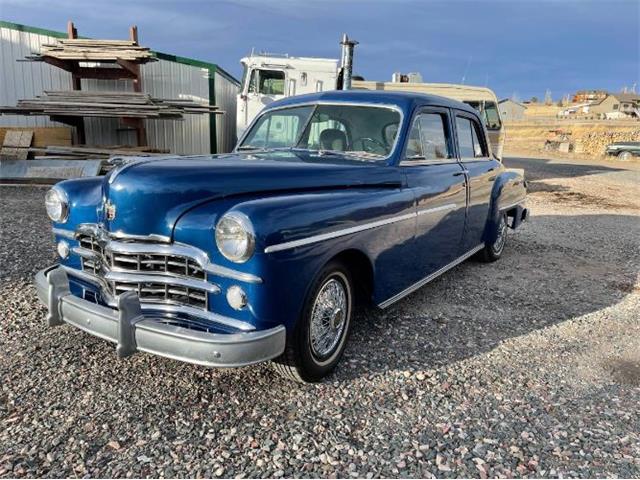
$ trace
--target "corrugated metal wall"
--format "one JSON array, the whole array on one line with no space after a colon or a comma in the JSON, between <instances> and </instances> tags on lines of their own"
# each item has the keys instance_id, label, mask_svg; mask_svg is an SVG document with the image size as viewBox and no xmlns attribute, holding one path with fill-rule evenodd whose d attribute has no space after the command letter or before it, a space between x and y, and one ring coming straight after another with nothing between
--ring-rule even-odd
<instances>
[{"instance_id":1,"label":"corrugated metal wall","mask_svg":"<svg viewBox=\"0 0 640 480\"><path fill-rule=\"evenodd\" d=\"M209 102L209 93L208 70L197 67L164 60L159 60L142 65L142 86L144 92L158 98L187 98L203 102ZM210 137L210 115L185 115L184 120L145 120L149 144L157 148L169 149L172 153L183 154L198 154L211 152ZM118 144L136 145L135 131L118 129L118 119L86 118L85 123L85 130L88 142L101 145ZM132 81L126 80L104 80L84 79L82 83L82 90L107 91L133 91Z\"/></svg>"},{"instance_id":2,"label":"corrugated metal wall","mask_svg":"<svg viewBox=\"0 0 640 480\"><path fill-rule=\"evenodd\" d=\"M23 98L29 98L40 93L44 90L68 90L72 88L71 77L69 73L41 62L16 62L35 51L39 51L40 45L55 42L55 37L20 31L0 26L0 105L15 106L18 99ZM0 126L32 126L36 127L55 126L60 124L49 121L48 117L38 116L31 117L23 116L8 116L0 115Z\"/></svg>"},{"instance_id":3,"label":"corrugated metal wall","mask_svg":"<svg viewBox=\"0 0 640 480\"><path fill-rule=\"evenodd\" d=\"M217 70L214 77L215 93L215 103L225 111L225 114L216 118L216 135L218 152L230 152L234 147L236 143L236 113L237 95L239 92L239 86L232 82Z\"/></svg>"},{"instance_id":4,"label":"corrugated metal wall","mask_svg":"<svg viewBox=\"0 0 640 480\"><path fill-rule=\"evenodd\" d=\"M215 101L226 113L222 116L198 115L185 115L184 120L145 120L148 142L154 148L168 149L175 154L205 154L213 151L210 118L214 118L217 148L217 152L229 152L235 144L235 121L237 84L216 71L214 80L215 98L209 91L209 75L217 66L199 66L197 60L190 63L161 59L142 66L142 81L143 91L159 98L187 98L203 102ZM43 43L54 43L56 37L0 26L0 104L14 106L20 98L32 98L46 90L71 90L71 77L69 73L41 62L18 62L26 56L38 51ZM85 118L85 130L88 145L136 145L135 132L124 128L117 119ZM132 82L127 80L103 80L83 79L82 90L107 91L133 91ZM0 126L52 126L60 124L49 121L47 117L0 116Z\"/></svg>"}]
</instances>

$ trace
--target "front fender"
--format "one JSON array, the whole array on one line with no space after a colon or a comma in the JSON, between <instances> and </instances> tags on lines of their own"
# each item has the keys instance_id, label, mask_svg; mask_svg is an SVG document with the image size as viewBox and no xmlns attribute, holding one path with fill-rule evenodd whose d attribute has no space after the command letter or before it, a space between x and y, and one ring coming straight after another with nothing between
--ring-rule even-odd
<instances>
[{"instance_id":1,"label":"front fender","mask_svg":"<svg viewBox=\"0 0 640 480\"><path fill-rule=\"evenodd\" d=\"M524 177L524 171L520 169L506 169L499 174L494 183L491 194L489 214L483 238L485 243L489 244L494 242L496 237L497 227L501 214L512 209L518 210L510 227L515 228L519 225L522 218L522 213L523 205L526 199L526 183Z\"/></svg>"},{"instance_id":2,"label":"front fender","mask_svg":"<svg viewBox=\"0 0 640 480\"><path fill-rule=\"evenodd\" d=\"M176 241L194 245L207 251L214 263L259 276L263 280L261 284L242 285L247 291L251 308L241 312L230 311L222 294L212 302L212 307L220 313L251 322L261 329L282 323L291 328L299 316L307 290L318 271L333 257L347 250L358 250L367 256L374 269L392 256L380 254L407 245L415 234L415 218L400 222L351 234L332 237L333 232L413 212L413 196L410 191L397 188L360 188L316 192L294 193L256 198L215 201L189 212L177 223L174 235ZM256 250L252 258L243 264L232 263L219 253L215 244L214 231L217 221L228 211L241 212L251 220L256 234ZM268 247L329 233L328 238L300 246L269 252ZM223 291L236 282L228 279L216 278ZM403 258L412 258L407 254Z\"/></svg>"}]
</instances>

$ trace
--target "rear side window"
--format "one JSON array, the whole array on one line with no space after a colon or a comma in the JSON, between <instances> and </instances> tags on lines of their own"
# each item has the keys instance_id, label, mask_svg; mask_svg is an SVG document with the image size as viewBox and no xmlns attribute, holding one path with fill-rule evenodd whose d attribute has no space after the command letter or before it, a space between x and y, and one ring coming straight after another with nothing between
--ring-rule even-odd
<instances>
[{"instance_id":1,"label":"rear side window","mask_svg":"<svg viewBox=\"0 0 640 480\"><path fill-rule=\"evenodd\" d=\"M452 157L447 139L447 119L443 114L437 113L421 113L415 119L408 140L405 159L409 161L440 161L448 159Z\"/></svg>"},{"instance_id":2,"label":"rear side window","mask_svg":"<svg viewBox=\"0 0 640 480\"><path fill-rule=\"evenodd\" d=\"M482 133L482 131L477 123L469 118L457 116L456 119L456 125L458 140L458 144L461 158L465 159L472 158L480 158L489 156L488 155L485 144L480 140Z\"/></svg>"}]
</instances>

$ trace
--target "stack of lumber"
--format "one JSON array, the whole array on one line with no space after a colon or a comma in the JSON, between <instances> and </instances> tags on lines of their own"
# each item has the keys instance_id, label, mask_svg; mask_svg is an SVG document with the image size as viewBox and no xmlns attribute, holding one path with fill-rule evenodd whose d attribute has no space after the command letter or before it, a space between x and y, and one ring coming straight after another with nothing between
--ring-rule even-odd
<instances>
[{"instance_id":1,"label":"stack of lumber","mask_svg":"<svg viewBox=\"0 0 640 480\"><path fill-rule=\"evenodd\" d=\"M141 47L135 42L128 40L104 40L82 39L60 39L54 44L43 44L40 53L27 57L30 60L43 60L43 57L51 57L59 60L111 62L121 59L138 63L144 63L152 60L156 60L149 48Z\"/></svg>"},{"instance_id":2,"label":"stack of lumber","mask_svg":"<svg viewBox=\"0 0 640 480\"><path fill-rule=\"evenodd\" d=\"M164 119L182 119L184 114L220 114L224 113L214 105L197 103L187 99L162 99L154 98L147 94L134 92L104 92L82 91L45 91L44 95L31 99L20 99L16 107L0 106L0 113L8 114L88 117L94 117Z\"/></svg>"}]
</instances>

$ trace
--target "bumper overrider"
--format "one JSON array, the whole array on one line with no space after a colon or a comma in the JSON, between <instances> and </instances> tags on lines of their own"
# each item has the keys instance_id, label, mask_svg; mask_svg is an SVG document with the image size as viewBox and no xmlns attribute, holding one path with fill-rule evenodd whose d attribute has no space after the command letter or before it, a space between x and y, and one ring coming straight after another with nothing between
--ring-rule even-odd
<instances>
[{"instance_id":1,"label":"bumper overrider","mask_svg":"<svg viewBox=\"0 0 640 480\"><path fill-rule=\"evenodd\" d=\"M266 361L276 357L284 351L286 334L285 327L281 325L267 330L232 333L212 333L164 323L158 313L143 312L137 292L129 291L117 296L117 308L111 308L88 301L71 294L68 275L62 267L52 266L37 273L35 283L39 300L48 307L47 323L50 327L68 323L93 335L117 344L116 350L118 357L125 357L141 351L189 363L212 367L238 367Z\"/></svg>"}]
</instances>

